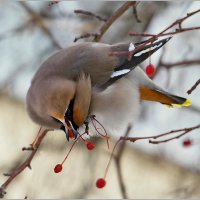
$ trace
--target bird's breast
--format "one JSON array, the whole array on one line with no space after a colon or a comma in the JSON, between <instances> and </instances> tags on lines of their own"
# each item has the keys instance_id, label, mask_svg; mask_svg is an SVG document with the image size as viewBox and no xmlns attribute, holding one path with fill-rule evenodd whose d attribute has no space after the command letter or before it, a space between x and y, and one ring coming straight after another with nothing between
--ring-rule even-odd
<instances>
[{"instance_id":1,"label":"bird's breast","mask_svg":"<svg viewBox=\"0 0 200 200\"><path fill-rule=\"evenodd\" d=\"M93 91L90 109L89 114L91 115L95 115L97 120L103 125L109 135L114 135L119 134L123 135L126 129L129 124L133 124L137 118L140 112L140 107L139 92L138 88L137 83L129 80L125 77L123 77L115 82L115 83L107 88L103 91L98 91L94 89Z\"/></svg>"}]
</instances>

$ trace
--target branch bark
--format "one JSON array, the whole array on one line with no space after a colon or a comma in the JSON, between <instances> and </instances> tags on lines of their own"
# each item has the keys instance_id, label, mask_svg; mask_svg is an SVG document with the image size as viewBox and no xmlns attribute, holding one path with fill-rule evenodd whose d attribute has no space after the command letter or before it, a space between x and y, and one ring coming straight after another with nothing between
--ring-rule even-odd
<instances>
[{"instance_id":1,"label":"branch bark","mask_svg":"<svg viewBox=\"0 0 200 200\"><path fill-rule=\"evenodd\" d=\"M200 79L191 87L192 88L188 90L187 93L190 94L193 92L200 83Z\"/></svg>"},{"instance_id":2,"label":"branch bark","mask_svg":"<svg viewBox=\"0 0 200 200\"><path fill-rule=\"evenodd\" d=\"M80 14L94 17L100 21L102 21L106 22L107 20L107 18L102 17L93 13L89 11L81 10L74 10L75 15L76 14Z\"/></svg>"},{"instance_id":3,"label":"branch bark","mask_svg":"<svg viewBox=\"0 0 200 200\"><path fill-rule=\"evenodd\" d=\"M122 174L121 163L122 155L123 155L126 143L126 142L124 139L120 145L119 149L115 157L117 172L119 180L120 190L121 188L122 198L124 199L128 199L127 193L124 181ZM128 128L125 134L124 133L124 137L128 137L128 136L130 132L131 126L129 127Z\"/></svg>"},{"instance_id":4,"label":"branch bark","mask_svg":"<svg viewBox=\"0 0 200 200\"><path fill-rule=\"evenodd\" d=\"M6 191L5 191L8 186L27 166L30 170L31 168L31 162L35 155L38 149L39 148L42 141L46 135L49 130L47 129L45 129L38 138L38 140L36 141L34 149L32 151L28 157L21 165L16 167L12 172L8 173L5 174L10 177L1 185L0 190L0 198L4 198L4 196L6 193Z\"/></svg>"},{"instance_id":5,"label":"branch bark","mask_svg":"<svg viewBox=\"0 0 200 200\"><path fill-rule=\"evenodd\" d=\"M123 13L131 7L136 6L137 1L136 3L136 1L132 1L124 3L116 12L115 10L115 12L106 22L101 28L100 26L99 35L98 33L97 37L95 37L93 41L98 42L100 41L102 37L105 33L116 20L122 15L123 15Z\"/></svg>"},{"instance_id":6,"label":"branch bark","mask_svg":"<svg viewBox=\"0 0 200 200\"><path fill-rule=\"evenodd\" d=\"M162 31L160 33L156 34L142 33L130 32L129 35L131 36L135 36L150 37L148 36L152 37L157 38L161 36L173 35L176 34L188 31L197 30L199 30L200 28L200 27L196 27L182 28L182 24L185 20L194 15L200 12L200 9L197 10L187 14L185 17L178 19ZM174 27L174 26L178 26L175 31L173 31L166 33L166 31L167 31Z\"/></svg>"},{"instance_id":7,"label":"branch bark","mask_svg":"<svg viewBox=\"0 0 200 200\"><path fill-rule=\"evenodd\" d=\"M75 42L79 40L80 39L92 37L94 38L93 41L94 42L99 42L103 36L106 32L111 26L120 16L124 14L124 12L130 8L130 7L134 7L138 4L137 3L136 1L129 1L131 2L127 2L122 5L119 9L114 12L112 16L109 17L106 21L99 29L98 33L87 33L78 37L75 38L74 41ZM94 15L96 15L97 14L91 13Z\"/></svg>"},{"instance_id":8,"label":"branch bark","mask_svg":"<svg viewBox=\"0 0 200 200\"><path fill-rule=\"evenodd\" d=\"M22 1L19 2L22 7L29 13L31 17L33 22L44 32L44 34L48 36L48 37L52 42L52 43L56 48L61 49L61 47L54 37L52 33L50 31L46 26L43 21L42 17L38 14L29 6L28 5L28 4Z\"/></svg>"},{"instance_id":9,"label":"branch bark","mask_svg":"<svg viewBox=\"0 0 200 200\"><path fill-rule=\"evenodd\" d=\"M192 131L200 128L200 123L199 125L192 127L180 129L174 130L172 130L168 132L157 135L150 136L144 137L120 137L120 140L127 140L131 142L134 142L138 140L149 140L149 143L153 144L157 144L167 142L172 140L177 139L183 136ZM181 131L182 133L176 136L172 137L168 139L160 140L159 141L155 139L161 138L165 136L168 136L172 134L180 133Z\"/></svg>"}]
</instances>

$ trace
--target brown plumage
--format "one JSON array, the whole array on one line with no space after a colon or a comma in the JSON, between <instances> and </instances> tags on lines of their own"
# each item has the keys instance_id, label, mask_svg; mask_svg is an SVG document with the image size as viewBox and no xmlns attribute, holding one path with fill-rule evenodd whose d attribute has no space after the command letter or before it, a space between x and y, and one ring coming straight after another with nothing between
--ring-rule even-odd
<instances>
[{"instance_id":1,"label":"brown plumage","mask_svg":"<svg viewBox=\"0 0 200 200\"><path fill-rule=\"evenodd\" d=\"M40 125L45 127L65 130L67 136L67 129L76 129L82 126L88 116L94 114L105 126L109 132L114 129L118 130L122 127L126 129L127 125L135 120L139 113L140 102L139 97L144 100L157 101L166 104L178 104L183 103L186 99L169 94L155 85L137 65L139 64L164 45L171 38L167 38L162 40L146 45L141 49L135 52L130 61L126 55L111 56L112 52L121 51L128 51L130 44L117 44L111 45L100 43L93 43L89 42L76 44L68 48L59 51L47 59L38 70L34 76L27 94L27 110L31 118Z\"/></svg>"}]
</instances>

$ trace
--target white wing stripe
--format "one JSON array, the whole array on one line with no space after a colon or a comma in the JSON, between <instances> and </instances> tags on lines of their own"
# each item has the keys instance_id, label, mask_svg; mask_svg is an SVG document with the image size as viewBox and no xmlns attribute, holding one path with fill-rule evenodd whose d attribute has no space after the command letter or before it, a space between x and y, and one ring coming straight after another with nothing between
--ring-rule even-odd
<instances>
[{"instance_id":1,"label":"white wing stripe","mask_svg":"<svg viewBox=\"0 0 200 200\"><path fill-rule=\"evenodd\" d=\"M116 77L121 75L126 74L131 71L129 70L131 69L124 69L122 70L113 72L111 76L111 78Z\"/></svg>"},{"instance_id":2,"label":"white wing stripe","mask_svg":"<svg viewBox=\"0 0 200 200\"><path fill-rule=\"evenodd\" d=\"M135 54L133 55L138 57L139 56L140 56L145 53L150 51L151 50L155 50L153 49L158 48L164 43L160 43L148 49L146 49Z\"/></svg>"}]
</instances>

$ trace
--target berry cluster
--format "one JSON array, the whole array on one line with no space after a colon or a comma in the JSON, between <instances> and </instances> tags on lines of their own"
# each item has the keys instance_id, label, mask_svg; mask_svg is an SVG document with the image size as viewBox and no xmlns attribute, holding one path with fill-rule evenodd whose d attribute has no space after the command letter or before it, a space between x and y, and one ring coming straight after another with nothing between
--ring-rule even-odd
<instances>
[{"instance_id":1,"label":"berry cluster","mask_svg":"<svg viewBox=\"0 0 200 200\"><path fill-rule=\"evenodd\" d=\"M85 140L82 136L88 133L84 132L86 133L84 133L79 135L77 139L72 143L72 145L69 150L66 156L62 162L61 164L57 164L54 168L54 171L56 174L61 172L63 168L63 165L66 160L68 157L74 146L80 138L84 143L85 141L86 147L89 151L91 151L95 148L95 144L93 142ZM95 123L93 122L94 127L95 127L99 134L101 136L105 138L107 142L108 148L109 148L108 138L107 133L102 125L94 118L92 119L96 122ZM105 177L103 178L99 178L96 182L96 187L99 188L103 188L106 184ZM98 130L96 126L96 124L100 125L103 129L105 131L105 135L101 134ZM74 130L69 129L68 132L69 138L74 138L75 136L74 132L72 131ZM107 169L106 172L107 174ZM108 165L109 167L109 164Z\"/></svg>"}]
</instances>

